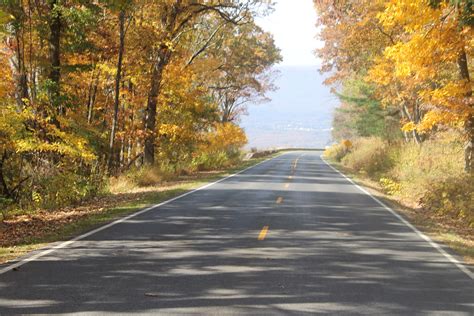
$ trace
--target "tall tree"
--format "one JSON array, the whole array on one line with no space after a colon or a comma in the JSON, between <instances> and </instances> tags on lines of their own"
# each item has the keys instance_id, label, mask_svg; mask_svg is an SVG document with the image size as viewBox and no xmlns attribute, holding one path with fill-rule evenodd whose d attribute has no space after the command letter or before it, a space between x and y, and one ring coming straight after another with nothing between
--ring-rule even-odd
<instances>
[{"instance_id":1,"label":"tall tree","mask_svg":"<svg viewBox=\"0 0 474 316\"><path fill-rule=\"evenodd\" d=\"M144 128L146 133L144 147L144 160L146 164L154 164L157 102L161 87L164 69L168 64L173 54L174 46L178 45L182 32L194 22L196 18L205 14L213 14L231 23L244 23L246 18L250 16L251 6L257 4L259 1L223 1L219 0L209 1L188 1L181 0L177 1L163 1L156 11L156 19L160 26L160 34L155 48L152 54L152 68L150 72L150 85L144 122Z\"/></svg>"},{"instance_id":2,"label":"tall tree","mask_svg":"<svg viewBox=\"0 0 474 316\"><path fill-rule=\"evenodd\" d=\"M49 86L50 100L52 109L55 109L59 114L63 114L63 107L60 101L60 89L61 67L61 43L62 21L60 4L58 0L49 0L49 12L48 23L50 35L49 36L49 56L50 66L48 78L50 81Z\"/></svg>"},{"instance_id":3,"label":"tall tree","mask_svg":"<svg viewBox=\"0 0 474 316\"><path fill-rule=\"evenodd\" d=\"M115 153L115 142L118 125L119 110L120 100L120 88L122 76L122 68L125 45L125 41L126 33L131 17L129 14L127 17L127 11L129 11L132 4L131 2L124 2L119 4L118 8L119 10L118 16L119 32L119 38L118 53L116 71L115 79L114 98L114 102L113 117L111 127L109 143L109 147L108 166L109 172L112 172L115 167L117 161Z\"/></svg>"}]
</instances>

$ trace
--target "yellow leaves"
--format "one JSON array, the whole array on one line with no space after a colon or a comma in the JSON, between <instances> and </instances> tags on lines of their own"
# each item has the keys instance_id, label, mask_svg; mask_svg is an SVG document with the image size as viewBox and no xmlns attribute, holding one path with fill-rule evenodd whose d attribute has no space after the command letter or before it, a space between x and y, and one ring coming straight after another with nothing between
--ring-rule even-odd
<instances>
[{"instance_id":1,"label":"yellow leaves","mask_svg":"<svg viewBox=\"0 0 474 316\"><path fill-rule=\"evenodd\" d=\"M186 140L192 139L196 136L193 132L193 131L188 128L188 126L173 124L161 124L159 127L159 133L161 136L165 136L170 142L174 143L179 142L183 142Z\"/></svg>"},{"instance_id":2,"label":"yellow leaves","mask_svg":"<svg viewBox=\"0 0 474 316\"><path fill-rule=\"evenodd\" d=\"M465 95L472 90L472 86L458 80L459 74L457 62L462 48L469 52L473 49L473 42L464 35L471 32L470 28L460 29L456 10L446 1L442 1L440 6L436 8L430 6L429 0L389 0L386 5L384 10L377 16L386 34L392 34L392 44L387 46L379 57L375 58L365 78L379 87L377 91L383 104L399 105L400 103L411 104L418 101L423 111L419 123L409 122L402 126L402 131L409 132L415 130L422 133L430 130L438 125L459 126L466 118L470 112L469 102Z\"/></svg>"},{"instance_id":3,"label":"yellow leaves","mask_svg":"<svg viewBox=\"0 0 474 316\"><path fill-rule=\"evenodd\" d=\"M115 75L116 73L116 65L112 63L108 63L102 62L104 63L99 63L96 65L97 69L101 71L104 74L111 76L111 77Z\"/></svg>"},{"instance_id":4,"label":"yellow leaves","mask_svg":"<svg viewBox=\"0 0 474 316\"><path fill-rule=\"evenodd\" d=\"M163 44L165 46L171 51L175 51L175 46L173 42L168 40L166 41L164 41Z\"/></svg>"},{"instance_id":5,"label":"yellow leaves","mask_svg":"<svg viewBox=\"0 0 474 316\"><path fill-rule=\"evenodd\" d=\"M430 93L424 94L430 97L430 101L436 103L446 103L449 98L456 97L464 97L468 91L472 88L470 87L470 83L460 80L452 81L445 84L443 87L430 91Z\"/></svg>"},{"instance_id":6,"label":"yellow leaves","mask_svg":"<svg viewBox=\"0 0 474 316\"><path fill-rule=\"evenodd\" d=\"M402 131L407 132L408 132L412 131L416 129L416 124L413 122L409 122L405 124L402 127Z\"/></svg>"},{"instance_id":7,"label":"yellow leaves","mask_svg":"<svg viewBox=\"0 0 474 316\"><path fill-rule=\"evenodd\" d=\"M391 195L396 195L400 193L402 188L401 184L391 179L386 177L381 177L383 178L380 178L379 182L383 188L385 192Z\"/></svg>"},{"instance_id":8,"label":"yellow leaves","mask_svg":"<svg viewBox=\"0 0 474 316\"><path fill-rule=\"evenodd\" d=\"M377 58L374 62L374 66L370 68L366 77L366 80L376 83L379 85L386 86L391 82L391 74L393 70L393 66L391 62L390 64L387 59Z\"/></svg>"},{"instance_id":9,"label":"yellow leaves","mask_svg":"<svg viewBox=\"0 0 474 316\"><path fill-rule=\"evenodd\" d=\"M424 115L422 120L417 126L417 130L421 132L425 132L433 129L437 125L443 125L455 127L459 127L459 125L462 121L462 117L455 113L448 110L434 109L429 111Z\"/></svg>"},{"instance_id":10,"label":"yellow leaves","mask_svg":"<svg viewBox=\"0 0 474 316\"><path fill-rule=\"evenodd\" d=\"M201 151L211 152L215 152L223 150L226 151L238 150L247 143L247 138L244 131L238 126L232 123L218 123L214 125L214 130L210 131L206 136L207 140L206 145L202 147Z\"/></svg>"},{"instance_id":11,"label":"yellow leaves","mask_svg":"<svg viewBox=\"0 0 474 316\"><path fill-rule=\"evenodd\" d=\"M445 6L444 2L439 9L435 9L430 6L429 0L389 0L383 13L379 13L378 17L384 28L390 29L402 25L407 33L411 33L416 32L422 29L431 21L438 20Z\"/></svg>"},{"instance_id":12,"label":"yellow leaves","mask_svg":"<svg viewBox=\"0 0 474 316\"><path fill-rule=\"evenodd\" d=\"M37 203L35 204L40 204L42 201L43 200L41 194L35 191L32 191L32 198L33 202Z\"/></svg>"},{"instance_id":13,"label":"yellow leaves","mask_svg":"<svg viewBox=\"0 0 474 316\"><path fill-rule=\"evenodd\" d=\"M5 147L6 146L12 151L16 153L54 153L66 156L71 159L82 159L85 161L91 161L97 158L89 147L87 141L81 137L72 133L58 129L54 124L52 124L50 118L44 118L35 111L33 107L25 107L20 113L13 105L2 109L0 113L0 144ZM33 131L33 129L27 127L36 124L38 130ZM67 127L66 123L63 127Z\"/></svg>"},{"instance_id":14,"label":"yellow leaves","mask_svg":"<svg viewBox=\"0 0 474 316\"><path fill-rule=\"evenodd\" d=\"M401 129L405 132L410 132L415 130L419 133L425 133L433 129L435 126L440 125L450 126L459 128L462 123L463 119L462 117L455 113L447 110L434 109L427 111L421 120L418 124L411 122L405 123Z\"/></svg>"}]
</instances>

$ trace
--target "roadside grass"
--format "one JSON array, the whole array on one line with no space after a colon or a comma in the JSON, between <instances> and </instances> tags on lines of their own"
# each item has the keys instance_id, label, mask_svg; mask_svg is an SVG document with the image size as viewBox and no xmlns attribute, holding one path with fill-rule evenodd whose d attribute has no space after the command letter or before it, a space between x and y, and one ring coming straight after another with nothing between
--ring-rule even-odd
<instances>
[{"instance_id":1,"label":"roadside grass","mask_svg":"<svg viewBox=\"0 0 474 316\"><path fill-rule=\"evenodd\" d=\"M358 173L333 159L325 159L334 167L350 178L355 182L368 190L373 195L405 217L412 224L435 241L445 244L464 259L464 262L470 265L474 265L474 236L473 231L464 225L460 225L459 220L451 219L445 216L436 215L431 212L424 211L421 207L412 201L400 198L386 194L380 183L375 181L365 174Z\"/></svg>"},{"instance_id":2,"label":"roadside grass","mask_svg":"<svg viewBox=\"0 0 474 316\"><path fill-rule=\"evenodd\" d=\"M39 231L23 236L17 236L10 244L0 246L0 263L10 262L31 251L44 247L49 243L67 240L120 218L155 204L157 204L190 191L239 171L245 169L265 160L276 156L280 153L274 153L267 156L243 161L225 170L210 172L199 172L185 176L181 176L177 179L158 185L140 188L135 188L115 194L111 193L87 202L78 207L67 208L67 212L59 210L55 212L60 216L60 220L51 218L43 234ZM47 211L44 214L54 214L55 211ZM0 237L2 232L2 227L0 227ZM31 217L36 220L37 215ZM28 226L34 226L34 222Z\"/></svg>"}]
</instances>

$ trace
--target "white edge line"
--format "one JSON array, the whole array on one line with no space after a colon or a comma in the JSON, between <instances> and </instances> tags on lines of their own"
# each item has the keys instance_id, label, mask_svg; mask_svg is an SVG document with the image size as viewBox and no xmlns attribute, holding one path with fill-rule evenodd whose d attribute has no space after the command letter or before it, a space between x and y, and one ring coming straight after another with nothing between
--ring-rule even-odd
<instances>
[{"instance_id":1,"label":"white edge line","mask_svg":"<svg viewBox=\"0 0 474 316\"><path fill-rule=\"evenodd\" d=\"M371 193L357 184L351 179L335 168L324 159L322 155L319 157L332 169L338 173L364 193L371 197L375 201L394 216L411 229L420 237L430 244L434 248L469 277L474 280L474 273L466 267L458 260L444 250L440 245L435 242L429 237L420 231L396 212L371 194Z\"/></svg>"},{"instance_id":2,"label":"white edge line","mask_svg":"<svg viewBox=\"0 0 474 316\"><path fill-rule=\"evenodd\" d=\"M69 246L75 242L83 239L113 226L126 221L132 218L167 204L191 194L204 189L233 177L246 171L280 156L285 153L280 153L279 155L267 159L249 167L211 183L209 183L200 187L175 197L151 206L126 216L93 230L52 247L33 255L0 269L0 275L24 265L29 262L33 261L49 254L59 249Z\"/></svg>"}]
</instances>

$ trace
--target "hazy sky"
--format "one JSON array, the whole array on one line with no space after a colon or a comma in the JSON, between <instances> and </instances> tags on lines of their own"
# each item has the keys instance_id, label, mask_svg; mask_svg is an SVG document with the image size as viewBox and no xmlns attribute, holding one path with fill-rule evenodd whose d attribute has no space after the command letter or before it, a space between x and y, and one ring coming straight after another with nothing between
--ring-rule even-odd
<instances>
[{"instance_id":1,"label":"hazy sky","mask_svg":"<svg viewBox=\"0 0 474 316\"><path fill-rule=\"evenodd\" d=\"M319 63L313 53L314 49L318 46L318 42L315 37L317 32L315 25L316 21L316 13L313 6L313 0L276 0L275 11L270 15L266 17L258 19L257 23L265 30L273 33L277 45L282 51L283 61L280 65L284 66L307 65L315 65Z\"/></svg>"}]
</instances>

